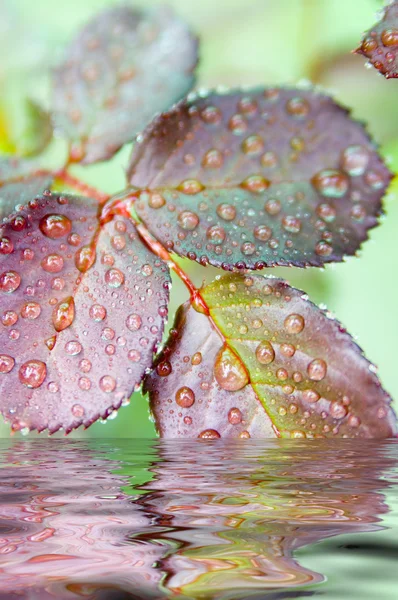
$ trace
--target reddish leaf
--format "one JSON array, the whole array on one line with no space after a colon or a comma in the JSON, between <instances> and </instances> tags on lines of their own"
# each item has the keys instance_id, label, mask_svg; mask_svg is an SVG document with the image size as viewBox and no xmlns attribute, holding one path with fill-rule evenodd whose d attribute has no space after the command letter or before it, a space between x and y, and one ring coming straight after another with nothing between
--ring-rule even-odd
<instances>
[{"instance_id":1,"label":"reddish leaf","mask_svg":"<svg viewBox=\"0 0 398 600\"><path fill-rule=\"evenodd\" d=\"M53 177L40 171L37 162L15 158L0 159L0 220L12 213L18 205L26 203L37 195L50 187L53 181Z\"/></svg>"},{"instance_id":2,"label":"reddish leaf","mask_svg":"<svg viewBox=\"0 0 398 600\"><path fill-rule=\"evenodd\" d=\"M307 300L303 293L289 286L282 280L258 276L246 277L236 274L223 277L203 289L202 295L221 334L216 331L205 314L199 313L187 303L180 308L175 325L166 346L156 361L156 368L146 379L145 388L149 393L158 429L163 437L268 437L277 435L284 437L387 437L396 434L395 416L390 406L390 399L381 387L373 368L340 324Z\"/></svg>"},{"instance_id":3,"label":"reddish leaf","mask_svg":"<svg viewBox=\"0 0 398 600\"><path fill-rule=\"evenodd\" d=\"M398 1L394 0L385 7L381 20L365 33L361 45L355 52L366 57L374 67L388 79L398 77Z\"/></svg>"},{"instance_id":4,"label":"reddish leaf","mask_svg":"<svg viewBox=\"0 0 398 600\"><path fill-rule=\"evenodd\" d=\"M110 158L123 144L131 140L153 117L156 113L167 108L187 93L194 84L193 71L197 62L197 42L185 24L181 21L167 8L161 7L138 11L126 6L120 6L103 12L89 23L72 43L67 51L65 60L56 70L54 76L54 104L57 124L72 142L81 144L80 157L85 164Z\"/></svg>"},{"instance_id":5,"label":"reddish leaf","mask_svg":"<svg viewBox=\"0 0 398 600\"><path fill-rule=\"evenodd\" d=\"M153 352L160 340L167 311L169 276L167 266L150 253L138 238L135 228L129 220L120 217L99 228L97 200L48 193L8 219L0 230L0 321L0 373L0 407L5 418L10 421L14 429L24 428L54 431L62 427L69 431L83 423L87 426L100 417L104 418L128 399L135 385L139 384L146 368L151 365Z\"/></svg>"},{"instance_id":6,"label":"reddish leaf","mask_svg":"<svg viewBox=\"0 0 398 600\"><path fill-rule=\"evenodd\" d=\"M341 261L344 255L353 254L367 237L367 230L377 224L381 200L391 177L361 124L350 119L347 111L319 92L299 89L257 89L249 93L235 92L223 95L212 94L184 101L155 121L144 134L142 142L135 147L128 172L130 184L148 190L139 194L135 209L151 232L170 249L203 263L224 267L259 268L265 265L319 266L326 262Z\"/></svg>"}]
</instances>

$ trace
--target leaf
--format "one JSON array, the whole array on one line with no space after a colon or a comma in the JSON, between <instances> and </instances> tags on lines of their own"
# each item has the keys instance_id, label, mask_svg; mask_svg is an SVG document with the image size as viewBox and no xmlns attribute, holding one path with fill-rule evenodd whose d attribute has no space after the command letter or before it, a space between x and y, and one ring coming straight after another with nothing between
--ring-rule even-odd
<instances>
[{"instance_id":1,"label":"leaf","mask_svg":"<svg viewBox=\"0 0 398 600\"><path fill-rule=\"evenodd\" d=\"M9 218L0 230L0 354L0 409L15 430L24 428L55 431L61 427L68 431L82 424L88 426L100 417L105 418L129 398L135 385L139 384L147 368L151 366L153 352L160 341L167 312L170 278L167 266L150 253L138 238L134 225L127 218L119 217L100 226L97 200L48 193Z\"/></svg>"},{"instance_id":2,"label":"leaf","mask_svg":"<svg viewBox=\"0 0 398 600\"><path fill-rule=\"evenodd\" d=\"M193 72L197 62L197 41L183 22L174 15L170 9L163 7L135 10L127 6L120 6L105 11L92 20L73 41L67 51L65 60L54 72L54 104L56 123L71 142L81 144L80 158L84 164L108 159L125 143L133 140L134 136L151 120L156 113L167 108L187 93L194 84Z\"/></svg>"},{"instance_id":3,"label":"leaf","mask_svg":"<svg viewBox=\"0 0 398 600\"><path fill-rule=\"evenodd\" d=\"M156 362L156 368L146 379L144 386L150 395L151 405L160 434L165 437L303 437L390 437L397 432L395 416L390 406L390 398L382 388L373 368L342 326L328 314L309 302L304 294L281 280L257 275L248 277L232 273L203 288L201 294L209 309L211 318L219 332L212 325L207 315L197 312L188 302L180 308L168 342Z\"/></svg>"},{"instance_id":4,"label":"leaf","mask_svg":"<svg viewBox=\"0 0 398 600\"><path fill-rule=\"evenodd\" d=\"M367 237L367 230L377 224L381 200L391 176L361 124L350 119L347 110L334 103L331 98L315 90L258 88L249 92L233 92L223 95L215 94L184 101L155 120L145 132L141 143L135 146L127 175L131 184L147 191L137 193L136 211L150 231L165 245L180 255L228 269L234 266L250 269L276 265L319 266L327 262L343 260L344 255L352 255Z\"/></svg>"},{"instance_id":5,"label":"leaf","mask_svg":"<svg viewBox=\"0 0 398 600\"><path fill-rule=\"evenodd\" d=\"M51 140L53 135L53 129L51 116L49 112L45 110L33 100L29 99L25 101L25 109L26 113L24 130L21 134L21 139L19 142L19 150L18 154L25 156L33 156L39 154L47 147Z\"/></svg>"},{"instance_id":6,"label":"leaf","mask_svg":"<svg viewBox=\"0 0 398 600\"><path fill-rule=\"evenodd\" d=\"M366 57L374 67L388 79L398 77L398 1L396 0L386 6L379 22L365 33L361 44L355 52Z\"/></svg>"},{"instance_id":7,"label":"leaf","mask_svg":"<svg viewBox=\"0 0 398 600\"><path fill-rule=\"evenodd\" d=\"M37 195L50 188L53 182L53 176L40 170L39 164L33 160L25 160L14 157L0 159L0 221L9 215L15 210L18 205L22 205L28 202Z\"/></svg>"}]
</instances>

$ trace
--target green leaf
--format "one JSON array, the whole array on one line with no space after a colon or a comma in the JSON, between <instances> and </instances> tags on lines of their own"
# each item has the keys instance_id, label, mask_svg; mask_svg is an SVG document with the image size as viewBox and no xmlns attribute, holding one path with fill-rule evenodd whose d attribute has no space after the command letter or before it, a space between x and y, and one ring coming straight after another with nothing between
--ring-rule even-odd
<instances>
[{"instance_id":1,"label":"green leaf","mask_svg":"<svg viewBox=\"0 0 398 600\"><path fill-rule=\"evenodd\" d=\"M169 249L202 263L230 269L234 267L251 269L277 265L320 266L327 262L341 261L345 255L353 255L366 238L368 229L375 226L381 210L381 201L391 176L362 125L350 118L348 112L329 97L315 90L258 88L249 92L211 93L207 96L187 99L153 122L134 149L128 171L129 182L137 188L136 212L151 232Z\"/></svg>"},{"instance_id":2,"label":"green leaf","mask_svg":"<svg viewBox=\"0 0 398 600\"><path fill-rule=\"evenodd\" d=\"M345 330L331 315L312 304L302 292L291 287L281 279L233 274L219 279L201 290L202 297L208 307L210 317L197 311L188 303L180 308L170 337L145 385L160 434L165 437L325 437L388 437L397 433L395 416L390 406L390 398L382 388L373 367L364 357L362 352Z\"/></svg>"},{"instance_id":3,"label":"green leaf","mask_svg":"<svg viewBox=\"0 0 398 600\"><path fill-rule=\"evenodd\" d=\"M374 67L388 79L398 77L398 0L392 0L385 8L380 21L365 33L361 44L355 52L366 57Z\"/></svg>"},{"instance_id":4,"label":"green leaf","mask_svg":"<svg viewBox=\"0 0 398 600\"><path fill-rule=\"evenodd\" d=\"M72 157L86 164L110 158L124 143L132 141L137 133L144 128L157 112L166 109L186 94L194 84L194 71L197 61L197 41L184 23L165 7L149 8L141 11L125 6L119 6L105 11L93 19L72 42L67 51L64 62L54 71L54 106L56 123L70 141L77 146L72 147Z\"/></svg>"}]
</instances>

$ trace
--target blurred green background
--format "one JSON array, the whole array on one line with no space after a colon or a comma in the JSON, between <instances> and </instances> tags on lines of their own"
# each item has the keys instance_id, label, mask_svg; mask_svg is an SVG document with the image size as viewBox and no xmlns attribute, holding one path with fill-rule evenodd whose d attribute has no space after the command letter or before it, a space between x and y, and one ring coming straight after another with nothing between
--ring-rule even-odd
<instances>
[{"instance_id":1,"label":"blurred green background","mask_svg":"<svg viewBox=\"0 0 398 600\"><path fill-rule=\"evenodd\" d=\"M201 43L198 86L269 84L293 84L303 80L310 80L324 87L340 101L352 108L354 116L365 121L393 170L398 173L398 81L387 81L372 68L366 70L363 58L352 54L362 35L376 20L375 13L382 5L381 0L248 0L166 0L200 37ZM386 216L357 257L322 270L275 269L271 273L281 275L308 293L315 302L326 304L357 340L369 358L377 364L382 382L393 397L398 410L398 378L395 373L398 342L397 264L398 260L398 184L394 181L385 200ZM17 143L26 128L26 96L49 106L50 92L48 72L62 55L64 47L76 30L96 12L117 2L110 0L34 0L0 0L0 151L10 151L8 140L11 134ZM71 437L144 437L154 435L153 423L149 420L147 400L134 393L130 405L120 410L117 418L104 424L96 423L88 431L78 430ZM109 193L124 188L124 170L131 148L125 147L110 163L84 168L74 167L75 174ZM188 269L197 283L213 278L215 269L198 267L190 263ZM174 279L171 312L188 297L182 284ZM56 140L47 152L49 162L56 161L66 151L62 140ZM156 0L131 0L126 3L141 7L156 4ZM0 424L0 436L8 436L8 427Z\"/></svg>"}]
</instances>

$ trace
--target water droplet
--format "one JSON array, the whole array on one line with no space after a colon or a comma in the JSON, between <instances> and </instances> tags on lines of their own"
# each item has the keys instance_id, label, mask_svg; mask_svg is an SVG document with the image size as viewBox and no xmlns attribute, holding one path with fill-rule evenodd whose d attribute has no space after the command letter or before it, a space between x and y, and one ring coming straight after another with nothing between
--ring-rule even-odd
<instances>
[{"instance_id":1,"label":"water droplet","mask_svg":"<svg viewBox=\"0 0 398 600\"><path fill-rule=\"evenodd\" d=\"M52 316L54 328L58 332L62 331L70 326L73 322L75 314L75 308L74 301L73 297L68 297L59 303L55 308Z\"/></svg>"},{"instance_id":2,"label":"water droplet","mask_svg":"<svg viewBox=\"0 0 398 600\"><path fill-rule=\"evenodd\" d=\"M281 209L281 203L279 200L275 199L269 199L265 204L264 208L265 210L268 214L273 216L279 214L279 213Z\"/></svg>"},{"instance_id":3,"label":"water droplet","mask_svg":"<svg viewBox=\"0 0 398 600\"><path fill-rule=\"evenodd\" d=\"M304 318L298 314L292 314L285 318L284 325L287 332L291 334L297 334L303 331L305 324Z\"/></svg>"},{"instance_id":4,"label":"water droplet","mask_svg":"<svg viewBox=\"0 0 398 600\"><path fill-rule=\"evenodd\" d=\"M254 155L258 155L264 151L264 142L262 138L258 135L251 135L243 141L242 146L242 150L245 154Z\"/></svg>"},{"instance_id":5,"label":"water droplet","mask_svg":"<svg viewBox=\"0 0 398 600\"><path fill-rule=\"evenodd\" d=\"M37 360L31 360L26 362L20 367L19 372L19 379L22 384L29 388L36 388L40 387L45 379L47 374L47 370L46 365L44 362Z\"/></svg>"},{"instance_id":6,"label":"water droplet","mask_svg":"<svg viewBox=\"0 0 398 600\"><path fill-rule=\"evenodd\" d=\"M384 46L387 47L391 47L398 46L398 29L393 28L389 28L382 31L381 36L381 40Z\"/></svg>"},{"instance_id":7,"label":"water droplet","mask_svg":"<svg viewBox=\"0 0 398 600\"><path fill-rule=\"evenodd\" d=\"M71 233L68 237L68 239L67 240L70 245L75 246L79 246L81 242L81 236L76 233Z\"/></svg>"},{"instance_id":8,"label":"water droplet","mask_svg":"<svg viewBox=\"0 0 398 600\"><path fill-rule=\"evenodd\" d=\"M47 388L50 393L56 393L59 391L59 387L57 383L53 381L52 381L48 383Z\"/></svg>"},{"instance_id":9,"label":"water droplet","mask_svg":"<svg viewBox=\"0 0 398 600\"><path fill-rule=\"evenodd\" d=\"M4 326L10 326L14 325L17 321L18 320L18 316L16 312L14 311L9 310L4 312L1 319Z\"/></svg>"},{"instance_id":10,"label":"water droplet","mask_svg":"<svg viewBox=\"0 0 398 600\"><path fill-rule=\"evenodd\" d=\"M203 190L204 186L198 181L194 179L190 179L182 182L181 183L177 188L178 190L184 194L189 195L193 195L197 194Z\"/></svg>"},{"instance_id":11,"label":"water droplet","mask_svg":"<svg viewBox=\"0 0 398 600\"><path fill-rule=\"evenodd\" d=\"M75 257L75 264L78 270L84 273L92 267L96 260L96 252L94 246L90 245L86 245L76 252Z\"/></svg>"},{"instance_id":12,"label":"water droplet","mask_svg":"<svg viewBox=\"0 0 398 600\"><path fill-rule=\"evenodd\" d=\"M235 408L230 409L229 413L228 414L228 421L233 425L240 424L242 421L242 414L239 408L233 407Z\"/></svg>"},{"instance_id":13,"label":"water droplet","mask_svg":"<svg viewBox=\"0 0 398 600\"><path fill-rule=\"evenodd\" d=\"M246 119L240 114L236 114L231 117L231 118L228 124L228 126L231 131L234 135L241 135L247 131L248 125Z\"/></svg>"},{"instance_id":14,"label":"water droplet","mask_svg":"<svg viewBox=\"0 0 398 600\"><path fill-rule=\"evenodd\" d=\"M236 208L233 206L225 203L221 203L223 204L218 205L216 211L219 217L226 221L231 221L235 219L236 215Z\"/></svg>"},{"instance_id":15,"label":"water droplet","mask_svg":"<svg viewBox=\"0 0 398 600\"><path fill-rule=\"evenodd\" d=\"M26 319L34 320L34 319L38 318L41 312L41 308L39 304L35 302L28 302L23 305L23 306L21 310L21 316Z\"/></svg>"},{"instance_id":16,"label":"water droplet","mask_svg":"<svg viewBox=\"0 0 398 600\"><path fill-rule=\"evenodd\" d=\"M72 356L78 355L82 350L82 346L81 345L78 341L72 340L65 344L65 349L66 353Z\"/></svg>"},{"instance_id":17,"label":"water droplet","mask_svg":"<svg viewBox=\"0 0 398 600\"><path fill-rule=\"evenodd\" d=\"M222 153L216 149L212 149L207 152L204 156L202 163L202 167L213 169L217 169L222 167L224 161Z\"/></svg>"},{"instance_id":18,"label":"water droplet","mask_svg":"<svg viewBox=\"0 0 398 600\"><path fill-rule=\"evenodd\" d=\"M343 170L351 176L358 176L363 175L368 165L369 161L369 154L366 148L358 145L353 145L355 146L350 146L345 149L342 154L342 159L341 163Z\"/></svg>"},{"instance_id":19,"label":"water droplet","mask_svg":"<svg viewBox=\"0 0 398 600\"><path fill-rule=\"evenodd\" d=\"M102 391L106 393L110 393L113 392L116 386L116 382L114 378L108 375L102 377L99 384Z\"/></svg>"},{"instance_id":20,"label":"water droplet","mask_svg":"<svg viewBox=\"0 0 398 600\"><path fill-rule=\"evenodd\" d=\"M254 254L256 250L256 247L254 243L250 242L244 242L241 246L241 252L246 256L250 256Z\"/></svg>"},{"instance_id":21,"label":"water droplet","mask_svg":"<svg viewBox=\"0 0 398 600\"><path fill-rule=\"evenodd\" d=\"M208 429L203 431L198 435L198 438L205 439L217 439L222 437L220 435L216 430L212 429Z\"/></svg>"},{"instance_id":22,"label":"water droplet","mask_svg":"<svg viewBox=\"0 0 398 600\"><path fill-rule=\"evenodd\" d=\"M251 192L251 193L255 193L259 194L263 192L270 187L271 181L259 175L252 175L247 178L242 182L241 187Z\"/></svg>"},{"instance_id":23,"label":"water droplet","mask_svg":"<svg viewBox=\"0 0 398 600\"><path fill-rule=\"evenodd\" d=\"M171 374L172 370L172 367L169 361L165 360L166 361L162 361L157 365L156 370L158 375L162 377L166 377Z\"/></svg>"},{"instance_id":24,"label":"water droplet","mask_svg":"<svg viewBox=\"0 0 398 600\"><path fill-rule=\"evenodd\" d=\"M268 341L263 341L256 347L256 358L259 363L265 365L269 364L273 361L275 357L275 353L272 344Z\"/></svg>"},{"instance_id":25,"label":"water droplet","mask_svg":"<svg viewBox=\"0 0 398 600\"><path fill-rule=\"evenodd\" d=\"M191 231L195 229L198 225L200 220L197 214L190 211L182 211L178 216L177 220L180 227L185 230Z\"/></svg>"},{"instance_id":26,"label":"water droplet","mask_svg":"<svg viewBox=\"0 0 398 600\"><path fill-rule=\"evenodd\" d=\"M152 266L148 264L144 264L141 269L141 273L146 277L148 277L152 275L153 274L153 270Z\"/></svg>"},{"instance_id":27,"label":"water droplet","mask_svg":"<svg viewBox=\"0 0 398 600\"><path fill-rule=\"evenodd\" d=\"M307 368L307 372L310 379L314 381L321 381L326 375L327 369L327 365L325 361L321 359L315 359L311 362L310 362Z\"/></svg>"},{"instance_id":28,"label":"water droplet","mask_svg":"<svg viewBox=\"0 0 398 600\"><path fill-rule=\"evenodd\" d=\"M142 318L137 314L132 314L127 317L126 322L126 326L132 331L136 331L140 329L142 325Z\"/></svg>"},{"instance_id":29,"label":"water droplet","mask_svg":"<svg viewBox=\"0 0 398 600\"><path fill-rule=\"evenodd\" d=\"M0 239L0 254L7 255L12 253L14 249L14 246L12 241L7 237L4 237Z\"/></svg>"},{"instance_id":30,"label":"water droplet","mask_svg":"<svg viewBox=\"0 0 398 600\"><path fill-rule=\"evenodd\" d=\"M62 270L64 265L64 261L62 257L56 254L50 254L41 261L41 265L43 269L47 272L52 273L57 273Z\"/></svg>"},{"instance_id":31,"label":"water droplet","mask_svg":"<svg viewBox=\"0 0 398 600\"><path fill-rule=\"evenodd\" d=\"M2 354L0 354L0 374L6 374L10 372L13 368L15 364L15 362L14 358L8 355Z\"/></svg>"},{"instance_id":32,"label":"water droplet","mask_svg":"<svg viewBox=\"0 0 398 600\"><path fill-rule=\"evenodd\" d=\"M17 272L9 270L1 274L0 279L0 290L6 293L12 293L17 290L21 283L21 277Z\"/></svg>"},{"instance_id":33,"label":"water droplet","mask_svg":"<svg viewBox=\"0 0 398 600\"><path fill-rule=\"evenodd\" d=\"M309 114L310 110L310 106L307 100L299 97L294 97L287 102L286 106L287 112L296 117L300 118L304 118Z\"/></svg>"},{"instance_id":34,"label":"water droplet","mask_svg":"<svg viewBox=\"0 0 398 600\"><path fill-rule=\"evenodd\" d=\"M160 193L154 192L149 194L148 204L151 208L156 209L158 209L162 207L166 204L166 200L165 199Z\"/></svg>"},{"instance_id":35,"label":"water droplet","mask_svg":"<svg viewBox=\"0 0 398 600\"><path fill-rule=\"evenodd\" d=\"M225 240L226 236L225 230L221 226L215 225L208 228L206 234L208 240L212 243L216 245L222 244Z\"/></svg>"},{"instance_id":36,"label":"water droplet","mask_svg":"<svg viewBox=\"0 0 398 600\"><path fill-rule=\"evenodd\" d=\"M214 124L212 125L218 124L221 120L222 116L221 112L217 107L211 106L206 106L201 112L201 117L204 122L208 124Z\"/></svg>"},{"instance_id":37,"label":"water droplet","mask_svg":"<svg viewBox=\"0 0 398 600\"><path fill-rule=\"evenodd\" d=\"M316 210L317 214L323 221L328 222L332 222L335 220L336 216L336 210L330 205L326 203L325 203L318 205L318 206Z\"/></svg>"},{"instance_id":38,"label":"water droplet","mask_svg":"<svg viewBox=\"0 0 398 600\"><path fill-rule=\"evenodd\" d=\"M79 404L75 404L74 406L73 404L71 411L73 415L77 418L80 418L84 416L85 412L84 408Z\"/></svg>"},{"instance_id":39,"label":"water droplet","mask_svg":"<svg viewBox=\"0 0 398 600\"><path fill-rule=\"evenodd\" d=\"M332 402L330 409L331 416L336 419L341 419L345 417L347 415L348 411L347 407L342 404L338 402Z\"/></svg>"},{"instance_id":40,"label":"water droplet","mask_svg":"<svg viewBox=\"0 0 398 600\"><path fill-rule=\"evenodd\" d=\"M254 237L260 241L267 241L271 238L272 234L272 231L268 226L264 225L260 225L255 227L253 231Z\"/></svg>"},{"instance_id":41,"label":"water droplet","mask_svg":"<svg viewBox=\"0 0 398 600\"><path fill-rule=\"evenodd\" d=\"M136 363L140 361L141 357L141 353L134 349L131 350L129 350L128 355L128 359L131 361Z\"/></svg>"},{"instance_id":42,"label":"water droplet","mask_svg":"<svg viewBox=\"0 0 398 600\"><path fill-rule=\"evenodd\" d=\"M52 351L55 346L56 340L57 340L56 336L53 336L45 340L45 344L50 351Z\"/></svg>"},{"instance_id":43,"label":"water droplet","mask_svg":"<svg viewBox=\"0 0 398 600\"><path fill-rule=\"evenodd\" d=\"M276 167L278 163L278 158L277 156L274 152L270 151L266 151L261 158L261 163L264 167L268 168L272 168Z\"/></svg>"},{"instance_id":44,"label":"water droplet","mask_svg":"<svg viewBox=\"0 0 398 600\"><path fill-rule=\"evenodd\" d=\"M333 247L329 244L326 242L322 240L322 241L318 242L315 247L315 253L319 256L329 256L331 255L333 251Z\"/></svg>"},{"instance_id":45,"label":"water droplet","mask_svg":"<svg viewBox=\"0 0 398 600\"><path fill-rule=\"evenodd\" d=\"M287 215L282 218L282 225L285 230L286 231L290 233L298 233L300 230L302 225L300 219L296 217Z\"/></svg>"},{"instance_id":46,"label":"water droplet","mask_svg":"<svg viewBox=\"0 0 398 600\"><path fill-rule=\"evenodd\" d=\"M51 239L58 239L69 234L71 232L72 224L69 218L64 215L58 214L48 214L42 218L39 224L39 227L42 233L47 237Z\"/></svg>"},{"instance_id":47,"label":"water droplet","mask_svg":"<svg viewBox=\"0 0 398 600\"><path fill-rule=\"evenodd\" d=\"M304 402L313 403L314 403L318 402L320 398L320 394L315 391L316 390L311 389L307 389L302 392L302 395Z\"/></svg>"},{"instance_id":48,"label":"water droplet","mask_svg":"<svg viewBox=\"0 0 398 600\"><path fill-rule=\"evenodd\" d=\"M340 171L331 169L326 169L319 172L313 177L311 181L314 187L322 196L336 198L341 198L346 194L349 188L349 182L347 176Z\"/></svg>"},{"instance_id":49,"label":"water droplet","mask_svg":"<svg viewBox=\"0 0 398 600\"><path fill-rule=\"evenodd\" d=\"M92 366L92 363L87 359L82 359L79 364L79 367L82 372L87 373L91 370Z\"/></svg>"},{"instance_id":50,"label":"water droplet","mask_svg":"<svg viewBox=\"0 0 398 600\"><path fill-rule=\"evenodd\" d=\"M110 286L108 287L116 288L120 287L124 282L125 278L124 274L118 269L116 268L110 268L105 274L105 282Z\"/></svg>"},{"instance_id":51,"label":"water droplet","mask_svg":"<svg viewBox=\"0 0 398 600\"><path fill-rule=\"evenodd\" d=\"M249 380L247 372L242 362L232 350L226 345L224 345L217 354L214 366L214 375L217 382L224 390L231 391L236 391L241 389L248 384Z\"/></svg>"},{"instance_id":52,"label":"water droplet","mask_svg":"<svg viewBox=\"0 0 398 600\"><path fill-rule=\"evenodd\" d=\"M296 348L292 344L282 343L280 346L280 350L282 354L286 357L290 358L295 354Z\"/></svg>"},{"instance_id":53,"label":"water droplet","mask_svg":"<svg viewBox=\"0 0 398 600\"><path fill-rule=\"evenodd\" d=\"M90 318L97 322L99 322L105 319L107 315L107 312L105 307L101 305L97 304L95 304L90 307L89 314Z\"/></svg>"},{"instance_id":54,"label":"water droplet","mask_svg":"<svg viewBox=\"0 0 398 600\"><path fill-rule=\"evenodd\" d=\"M126 245L126 239L124 235L116 235L111 238L111 243L114 249L118 251L120 251L124 249Z\"/></svg>"},{"instance_id":55,"label":"water droplet","mask_svg":"<svg viewBox=\"0 0 398 600\"><path fill-rule=\"evenodd\" d=\"M377 49L378 46L377 41L371 38L368 38L362 41L361 49L367 56L371 55L373 51Z\"/></svg>"},{"instance_id":56,"label":"water droplet","mask_svg":"<svg viewBox=\"0 0 398 600\"><path fill-rule=\"evenodd\" d=\"M187 386L182 387L176 392L175 397L176 402L180 407L185 408L189 408L194 404L195 400L195 395L192 389Z\"/></svg>"},{"instance_id":57,"label":"water droplet","mask_svg":"<svg viewBox=\"0 0 398 600\"><path fill-rule=\"evenodd\" d=\"M191 359L191 364L193 365L197 365L201 364L202 360L202 354L199 352L198 352L194 354Z\"/></svg>"},{"instance_id":58,"label":"water droplet","mask_svg":"<svg viewBox=\"0 0 398 600\"><path fill-rule=\"evenodd\" d=\"M91 382L89 378L85 377L81 377L78 382L79 388L84 391L86 391L90 390L91 386Z\"/></svg>"}]
</instances>

